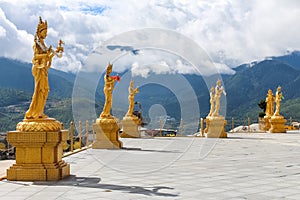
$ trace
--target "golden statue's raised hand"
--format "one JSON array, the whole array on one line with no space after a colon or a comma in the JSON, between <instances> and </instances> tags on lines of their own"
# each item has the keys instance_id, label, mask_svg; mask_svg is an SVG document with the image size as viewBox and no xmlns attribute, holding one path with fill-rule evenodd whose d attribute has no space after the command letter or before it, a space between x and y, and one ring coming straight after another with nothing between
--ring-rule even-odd
<instances>
[{"instance_id":1,"label":"golden statue's raised hand","mask_svg":"<svg viewBox=\"0 0 300 200\"><path fill-rule=\"evenodd\" d=\"M61 40L58 41L58 47L57 45L56 52L59 53L64 52L64 49L62 45L65 43Z\"/></svg>"}]
</instances>

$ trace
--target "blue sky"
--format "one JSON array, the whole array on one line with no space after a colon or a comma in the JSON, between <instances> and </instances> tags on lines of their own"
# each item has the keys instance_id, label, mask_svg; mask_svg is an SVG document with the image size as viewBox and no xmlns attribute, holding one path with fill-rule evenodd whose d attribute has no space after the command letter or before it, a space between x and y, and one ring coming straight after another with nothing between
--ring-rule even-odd
<instances>
[{"instance_id":1,"label":"blue sky","mask_svg":"<svg viewBox=\"0 0 300 200\"><path fill-rule=\"evenodd\" d=\"M19 1L15 0L1 0L0 5L0 56L31 62L33 38L38 21L38 17L41 16L48 21L48 36L45 43L56 46L59 38L65 41L65 56L61 59L55 59L53 67L61 70L77 72L91 52L105 41L124 32L144 28L160 28L173 30L193 40L202 47L216 64L221 72L230 73L230 69L240 64L264 59L265 57L285 54L289 51L300 50L300 0L254 0L250 1L234 0L212 0L186 1L182 0L148 1L144 0L136 1L131 0L123 1L94 0L86 1L75 0L59 1L50 0L37 2L32 0ZM158 62L168 62L159 57ZM131 63L136 66L136 61Z\"/></svg>"}]
</instances>

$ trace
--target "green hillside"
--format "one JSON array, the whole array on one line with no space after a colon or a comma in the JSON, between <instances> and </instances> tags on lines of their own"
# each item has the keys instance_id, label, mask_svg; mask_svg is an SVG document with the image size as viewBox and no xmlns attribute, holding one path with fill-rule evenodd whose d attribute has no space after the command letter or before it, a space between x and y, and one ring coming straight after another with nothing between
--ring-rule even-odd
<instances>
[{"instance_id":1,"label":"green hillside","mask_svg":"<svg viewBox=\"0 0 300 200\"><path fill-rule=\"evenodd\" d=\"M23 119L26 111L29 107L33 93L34 83L33 77L31 73L31 64L5 58L0 58L0 132L4 132L8 130L14 130L17 123ZM62 72L54 69L49 69L49 78L50 92L45 111L49 116L54 117L67 125L72 119L72 107L71 98L73 83L75 78L74 74Z\"/></svg>"},{"instance_id":2,"label":"green hillside","mask_svg":"<svg viewBox=\"0 0 300 200\"><path fill-rule=\"evenodd\" d=\"M15 89L24 91L32 93L34 88L34 80L31 71L31 64L5 58L0 58L0 88L4 88ZM75 74L67 73L53 69L49 69L49 81L50 91L49 96L71 97L74 79L75 79Z\"/></svg>"},{"instance_id":3,"label":"green hillside","mask_svg":"<svg viewBox=\"0 0 300 200\"><path fill-rule=\"evenodd\" d=\"M0 88L0 132L5 132L8 130L14 130L17 123L23 120L25 113L29 107L30 102L32 94L25 92L21 90L13 89ZM72 122L72 105L71 98L59 98L49 97L49 98L45 107L45 113L50 116L55 118L62 122L68 127L71 120Z\"/></svg>"},{"instance_id":4,"label":"green hillside","mask_svg":"<svg viewBox=\"0 0 300 200\"><path fill-rule=\"evenodd\" d=\"M292 102L294 107L297 107L297 104L293 103L292 99L296 99L300 97L300 93L298 92L300 84L300 71L285 63L279 61L271 60L266 60L268 61L263 61L251 67L244 68L244 65L242 70L238 69L237 73L230 77L225 78L224 80L227 93L227 98L228 102L227 109L227 117L229 118L233 117L237 118L241 118L243 116L248 116L255 117L255 113L260 112L260 108L256 105L261 99L265 99L268 89L272 89L274 95L279 84L282 88L282 91L286 100L283 103L283 114L285 111L284 104L288 105ZM294 110L290 110L287 114L296 118L300 118L299 114ZM300 103L299 106L300 109Z\"/></svg>"},{"instance_id":5,"label":"green hillside","mask_svg":"<svg viewBox=\"0 0 300 200\"><path fill-rule=\"evenodd\" d=\"M272 89L274 94L279 84L282 88L282 91L285 98L282 102L282 107L281 114L287 118L292 117L295 121L300 121L300 69L298 63L298 59L300 62L300 53L293 53L292 55L288 55L266 60L265 61L242 65L234 69L237 72L233 75L222 75L223 80L227 96L226 119L229 121L233 117L236 121L236 125L247 123L247 117L250 117L252 121L257 120L258 114L262 110L257 105L260 100L265 99L268 89ZM73 118L73 114L80 117L80 120L91 120L93 109L86 112L90 108L94 107L98 115L101 111L104 101L102 76L95 91L89 91L90 85L93 84L93 80L99 76L98 74L84 74L84 83L80 85L76 85L76 91L80 93L79 98L73 100L80 110L72 111L72 95L75 75L51 69L49 75L50 92L45 111L47 115L54 117L62 122L68 127ZM31 64L8 59L0 57L0 131L14 130L16 124L23 119L25 111L28 109L33 91L33 78L31 74ZM168 88L154 84L150 84L140 87L140 93L136 96L136 100L142 104L143 116L149 121L148 113L152 105L157 104L162 105L169 116L177 121L174 128L178 128L181 116L180 104L176 96ZM184 75L184 77L190 84L194 90L199 104L201 117L205 117L209 111L209 94L208 87L204 81L203 77L195 75ZM118 107L113 109L114 115L121 118L127 110L127 96L126 91L119 100L124 106L124 108ZM190 97L182 87L179 92L187 102ZM96 97L96 103L91 101L91 97ZM180 89L180 83L174 83ZM166 77L161 74L161 78ZM185 124L190 123L186 120ZM83 116L81 113L87 113Z\"/></svg>"}]
</instances>

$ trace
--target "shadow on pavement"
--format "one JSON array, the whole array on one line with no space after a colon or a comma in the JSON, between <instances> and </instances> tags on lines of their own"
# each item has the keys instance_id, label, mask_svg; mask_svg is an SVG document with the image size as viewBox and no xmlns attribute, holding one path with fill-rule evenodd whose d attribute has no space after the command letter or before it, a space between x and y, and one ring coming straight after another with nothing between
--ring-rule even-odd
<instances>
[{"instance_id":1,"label":"shadow on pavement","mask_svg":"<svg viewBox=\"0 0 300 200\"><path fill-rule=\"evenodd\" d=\"M174 197L178 196L177 194L165 193L166 192L161 192L159 191L163 189L168 190L173 190L174 188L162 186L152 187L130 186L123 185L105 184L100 184L101 178L93 177L77 177L74 175L70 175L70 176L64 179L59 181L47 182L42 181L34 182L33 185L37 185L58 186L72 186L79 187L96 188L103 189L105 193L106 192L120 191L137 194L141 194L149 196L157 196L170 197Z\"/></svg>"},{"instance_id":2,"label":"shadow on pavement","mask_svg":"<svg viewBox=\"0 0 300 200\"><path fill-rule=\"evenodd\" d=\"M124 147L121 149L131 151L140 151L151 152L166 153L183 153L180 151L176 151L178 150L173 151L165 150L152 150L148 149L134 148L128 148Z\"/></svg>"},{"instance_id":3,"label":"shadow on pavement","mask_svg":"<svg viewBox=\"0 0 300 200\"><path fill-rule=\"evenodd\" d=\"M248 140L275 140L273 138L269 138L255 137L250 137L246 136L248 137L235 136L231 136L226 138L227 139L233 139Z\"/></svg>"}]
</instances>

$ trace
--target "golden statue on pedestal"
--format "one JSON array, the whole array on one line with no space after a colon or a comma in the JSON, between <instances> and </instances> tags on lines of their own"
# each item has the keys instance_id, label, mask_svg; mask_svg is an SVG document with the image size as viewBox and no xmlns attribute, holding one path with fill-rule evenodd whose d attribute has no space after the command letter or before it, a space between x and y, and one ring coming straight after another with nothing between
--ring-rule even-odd
<instances>
[{"instance_id":1,"label":"golden statue on pedestal","mask_svg":"<svg viewBox=\"0 0 300 200\"><path fill-rule=\"evenodd\" d=\"M7 133L7 139L16 149L16 164L12 165L7 171L7 180L28 181L56 181L61 179L70 175L70 165L64 161L62 159L63 152L62 147L67 140L69 135L68 130L62 130L62 124L54 118L49 118L44 113L44 109L49 92L48 73L48 69L51 67L52 59L55 55L61 57L64 50L62 46L63 43L61 39L55 51L51 47L47 48L44 41L47 35L47 21L43 22L40 16L35 36L33 48L34 52L34 56L32 60L32 74L34 78L35 87L30 106L24 117L23 121L18 123L16 127L16 131L11 131Z\"/></svg>"},{"instance_id":2,"label":"golden statue on pedestal","mask_svg":"<svg viewBox=\"0 0 300 200\"><path fill-rule=\"evenodd\" d=\"M134 88L134 82L135 81L131 80L128 90L129 94L128 97L129 105L128 110L126 114L123 118L122 123L123 130L121 135L120 136L124 138L140 138L141 136L141 134L139 130L139 125L141 125L141 119L136 116L133 114L134 104L134 100L135 94L139 92L139 90L138 88Z\"/></svg>"},{"instance_id":3,"label":"golden statue on pedestal","mask_svg":"<svg viewBox=\"0 0 300 200\"><path fill-rule=\"evenodd\" d=\"M55 55L61 57L64 50L62 46L63 43L62 40L59 40L59 44L56 50L52 50L52 45L48 49L44 42L47 35L47 21L43 22L41 16L39 19L39 23L37 27L34 42L33 48L34 52L34 56L32 60L33 65L32 68L32 74L34 78L35 85L34 92L30 106L28 110L25 115L25 119L30 119L49 118L44 113L44 109L48 95L49 91L48 74L48 69L51 67L52 59Z\"/></svg>"},{"instance_id":4,"label":"golden statue on pedestal","mask_svg":"<svg viewBox=\"0 0 300 200\"><path fill-rule=\"evenodd\" d=\"M281 93L281 88L282 87L278 86L275 97L276 108L274 113L272 117L270 119L271 128L268 130L272 133L286 133L285 125L286 121L286 120L281 114L280 116L281 101L283 98L282 91ZM274 98L273 96L273 100L272 105L273 106ZM275 108L271 108L273 109Z\"/></svg>"},{"instance_id":5,"label":"golden statue on pedestal","mask_svg":"<svg viewBox=\"0 0 300 200\"><path fill-rule=\"evenodd\" d=\"M105 102L102 113L101 112L100 117L111 117L110 110L111 112L112 102L112 93L114 89L114 85L115 81L119 81L120 79L120 77L118 76L111 76L110 73L111 75L113 65L111 64L109 64L106 70L106 74L104 78L105 85L103 90L105 95Z\"/></svg>"},{"instance_id":6,"label":"golden statue on pedestal","mask_svg":"<svg viewBox=\"0 0 300 200\"><path fill-rule=\"evenodd\" d=\"M104 86L103 90L105 95L105 101L104 105L103 110L100 115L99 118L96 119L96 123L93 124L93 129L96 133L96 140L92 143L92 148L97 149L116 149L122 148L122 143L119 139L119 131L120 131L118 119L111 115L110 110L111 112L112 104L112 93L114 89L115 80L116 81L120 81L120 77L118 75L116 76L111 76L112 70L113 65L109 63L108 67L107 65L106 73L104 77Z\"/></svg>"},{"instance_id":7,"label":"golden statue on pedestal","mask_svg":"<svg viewBox=\"0 0 300 200\"><path fill-rule=\"evenodd\" d=\"M134 102L134 100L135 94L139 92L139 89L138 88L134 88L134 80L131 80L130 85L128 89L129 94L128 96L129 106L128 111L126 115L126 117L128 117L133 116Z\"/></svg>"},{"instance_id":8,"label":"golden statue on pedestal","mask_svg":"<svg viewBox=\"0 0 300 200\"><path fill-rule=\"evenodd\" d=\"M226 94L224 89L221 85L221 80L218 80L215 87L211 87L210 94L210 111L208 115L205 120L206 124L206 127L204 131L206 133L206 137L219 138L225 138L227 137L227 133L225 132L225 128L224 128L227 122L223 116L219 114L220 106L220 99L222 92L225 96Z\"/></svg>"}]
</instances>

